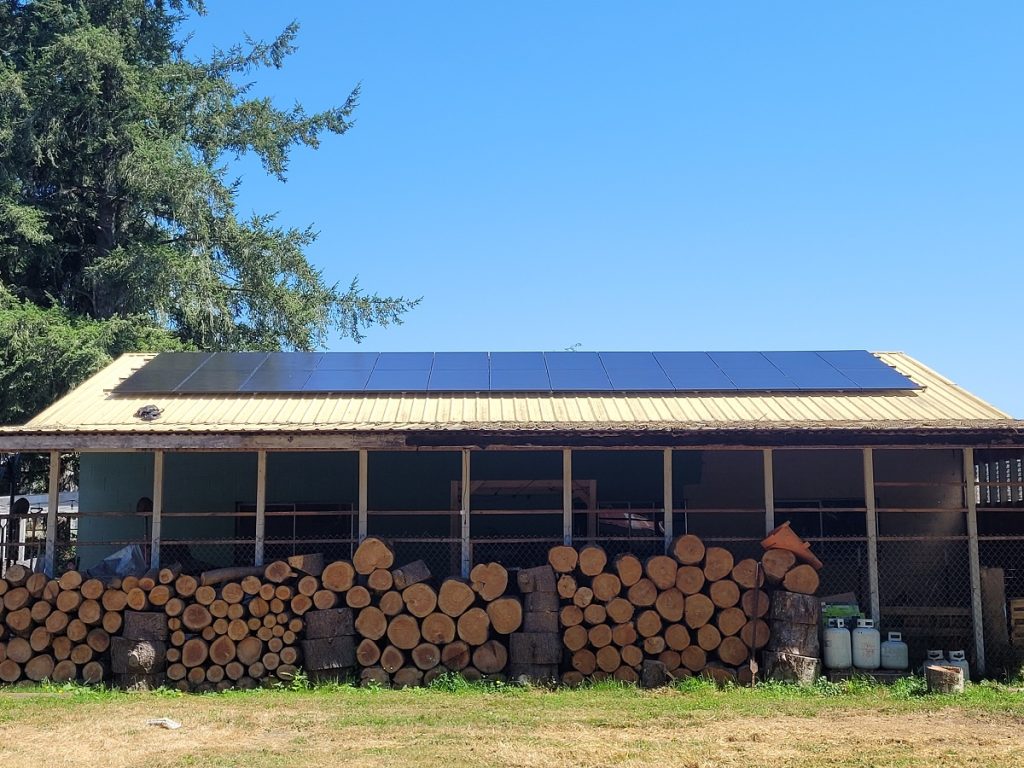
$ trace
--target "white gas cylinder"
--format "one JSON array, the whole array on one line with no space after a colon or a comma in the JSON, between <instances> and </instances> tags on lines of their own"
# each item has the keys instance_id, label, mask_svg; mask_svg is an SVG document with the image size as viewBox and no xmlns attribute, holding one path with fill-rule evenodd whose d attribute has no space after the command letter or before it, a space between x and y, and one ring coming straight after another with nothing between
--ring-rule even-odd
<instances>
[{"instance_id":1,"label":"white gas cylinder","mask_svg":"<svg viewBox=\"0 0 1024 768\"><path fill-rule=\"evenodd\" d=\"M932 650L930 649L926 651L926 657L924 662L924 666L935 665L944 665L946 662L943 651L939 650Z\"/></svg>"},{"instance_id":2,"label":"white gas cylinder","mask_svg":"<svg viewBox=\"0 0 1024 768\"><path fill-rule=\"evenodd\" d=\"M963 671L965 681L970 681L970 667L963 650L952 650L954 651L949 651L948 656L949 659L947 663L950 666L955 666L961 668Z\"/></svg>"},{"instance_id":3,"label":"white gas cylinder","mask_svg":"<svg viewBox=\"0 0 1024 768\"><path fill-rule=\"evenodd\" d=\"M903 640L900 632L888 632L887 640L881 643L880 651L881 667L888 670L903 670L909 667L909 653L907 644Z\"/></svg>"},{"instance_id":4,"label":"white gas cylinder","mask_svg":"<svg viewBox=\"0 0 1024 768\"><path fill-rule=\"evenodd\" d=\"M831 669L846 669L852 665L852 644L850 631L846 627L844 619L838 618L830 618L824 633L824 667Z\"/></svg>"},{"instance_id":5,"label":"white gas cylinder","mask_svg":"<svg viewBox=\"0 0 1024 768\"><path fill-rule=\"evenodd\" d=\"M878 669L881 664L880 649L880 633L874 626L874 621L870 619L858 619L856 628L852 632L852 659L854 667L859 669L872 670Z\"/></svg>"}]
</instances>

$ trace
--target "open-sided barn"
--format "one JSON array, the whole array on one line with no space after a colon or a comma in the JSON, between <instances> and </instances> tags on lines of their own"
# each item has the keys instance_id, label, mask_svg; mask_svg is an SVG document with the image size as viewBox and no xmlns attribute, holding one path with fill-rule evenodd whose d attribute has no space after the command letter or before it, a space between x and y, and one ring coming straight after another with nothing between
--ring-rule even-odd
<instances>
[{"instance_id":1,"label":"open-sided barn","mask_svg":"<svg viewBox=\"0 0 1024 768\"><path fill-rule=\"evenodd\" d=\"M473 563L497 560L509 566L536 566L552 544L597 542L610 552L661 553L675 534L692 532L741 554L756 553L765 531L788 519L824 562L820 595L851 592L884 629L903 630L917 653L928 647L965 648L980 669L987 649L1006 646L1006 620L995 610L1009 598L1024 598L1024 426L903 353L848 352L809 353L190 353L124 356L28 423L0 430L0 451L50 452L52 490L46 526L45 568L52 572L70 557L84 570L126 544L137 544L154 565L174 561L192 567L257 564L300 552L347 558L362 536L379 534L394 543L400 561L424 559L435 574L467 572ZM60 525L56 500L61 455L79 455L80 494L75 527ZM75 541L60 541L58 531L75 529Z\"/></svg>"}]
</instances>

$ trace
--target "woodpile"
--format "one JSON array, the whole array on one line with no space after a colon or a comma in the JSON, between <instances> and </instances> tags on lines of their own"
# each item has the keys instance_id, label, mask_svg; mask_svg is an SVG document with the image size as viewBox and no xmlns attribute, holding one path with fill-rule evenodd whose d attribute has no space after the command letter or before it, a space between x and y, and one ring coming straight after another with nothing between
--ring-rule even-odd
<instances>
[{"instance_id":1,"label":"woodpile","mask_svg":"<svg viewBox=\"0 0 1024 768\"><path fill-rule=\"evenodd\" d=\"M654 686L673 678L704 675L719 681L748 682L751 675L749 661L771 639L766 617L770 605L762 568L756 560L736 560L726 548L708 547L696 536L686 535L674 539L670 555L656 555L642 560L634 554L621 554L610 560L601 546L587 546L578 550L562 545L549 551L549 564L558 575L561 639L570 661L561 679L568 684L608 678Z\"/></svg>"},{"instance_id":2,"label":"woodpile","mask_svg":"<svg viewBox=\"0 0 1024 768\"><path fill-rule=\"evenodd\" d=\"M524 614L520 598L506 594L510 586L509 571L498 563L480 563L471 570L468 580L447 578L437 583L422 560L396 567L393 552L385 541L372 537L364 540L353 555L354 574L347 597L354 614L355 652L362 682L397 687L425 685L446 672L457 672L469 680L504 679L509 657L509 638L521 628ZM355 602L350 597L360 589Z\"/></svg>"}]
</instances>

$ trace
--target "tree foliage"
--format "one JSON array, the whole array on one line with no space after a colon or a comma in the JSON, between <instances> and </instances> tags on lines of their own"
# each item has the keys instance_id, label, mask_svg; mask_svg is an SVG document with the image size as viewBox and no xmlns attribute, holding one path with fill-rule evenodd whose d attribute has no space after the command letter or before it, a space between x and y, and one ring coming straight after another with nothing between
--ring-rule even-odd
<instances>
[{"instance_id":1,"label":"tree foliage","mask_svg":"<svg viewBox=\"0 0 1024 768\"><path fill-rule=\"evenodd\" d=\"M203 14L201 0L0 0L0 279L4 286L0 344L19 348L17 333L52 322L51 342L82 336L81 353L68 349L81 376L106 361L93 353L174 345L206 349L309 349L323 346L334 333L358 339L369 325L396 323L416 301L366 294L355 281L343 286L329 284L304 255L316 232L277 225L273 215L242 216L235 205L239 182L230 176L228 162L246 153L257 156L267 173L284 180L290 152L297 147L317 148L323 135L347 132L359 95L357 87L340 106L310 114L299 104L284 110L253 94L250 79L260 68L279 68L294 50L298 27L293 23L269 44L253 40L198 60L187 53L181 27L187 13ZM39 403L18 399L18 407L28 413ZM25 356L16 364L34 375ZM0 418L11 418L17 409L0 412ZM41 358L28 343L24 352ZM56 381L51 396L63 390Z\"/></svg>"}]
</instances>

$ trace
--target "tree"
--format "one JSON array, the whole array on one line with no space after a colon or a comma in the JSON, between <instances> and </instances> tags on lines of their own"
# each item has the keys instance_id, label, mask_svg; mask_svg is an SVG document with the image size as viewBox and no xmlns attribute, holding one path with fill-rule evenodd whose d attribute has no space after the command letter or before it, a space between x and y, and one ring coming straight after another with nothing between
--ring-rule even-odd
<instances>
[{"instance_id":1,"label":"tree","mask_svg":"<svg viewBox=\"0 0 1024 768\"><path fill-rule=\"evenodd\" d=\"M7 290L0 300L0 345L10 346L11 334L41 321L56 323L51 337L87 339L67 380L47 387L47 398L57 395L122 349L183 347L206 349L311 349L323 346L334 333L360 340L368 325L397 323L417 301L366 294L354 279L348 286L329 285L303 252L316 236L315 230L280 227L271 214L242 218L236 208L237 181L229 176L229 160L249 152L258 157L267 173L284 180L292 148L318 148L322 135L349 131L359 93L356 87L341 106L310 114L298 105L285 110L251 94L251 83L240 81L263 67L279 68L294 50L298 27L293 22L271 43L252 41L198 60L187 55L180 28L188 13L204 14L202 0L1 0L0 5L0 279ZM28 412L38 404L18 398L18 408ZM11 418L18 409L7 408L0 418ZM23 353L40 355L30 343Z\"/></svg>"}]
</instances>

